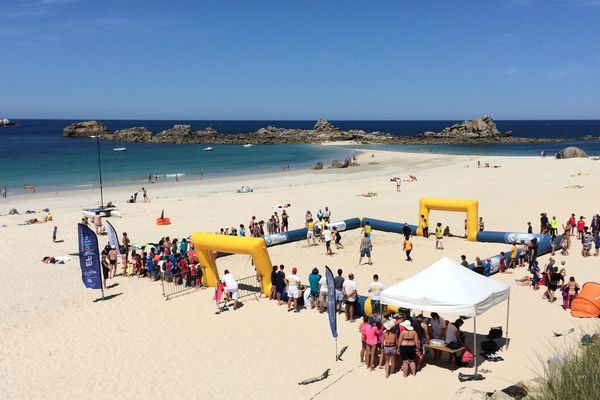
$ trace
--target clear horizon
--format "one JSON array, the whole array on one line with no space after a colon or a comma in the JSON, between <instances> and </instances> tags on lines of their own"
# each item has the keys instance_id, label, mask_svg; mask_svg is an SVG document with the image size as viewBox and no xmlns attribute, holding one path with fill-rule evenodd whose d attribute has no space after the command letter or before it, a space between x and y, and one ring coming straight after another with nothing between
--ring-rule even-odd
<instances>
[{"instance_id":1,"label":"clear horizon","mask_svg":"<svg viewBox=\"0 0 600 400\"><path fill-rule=\"evenodd\" d=\"M339 120L440 121L474 119L486 113L496 120L600 120L600 0L506 0L494 2L449 2L405 3L389 0L370 3L336 0L326 2L265 0L259 3L239 0L181 0L168 3L156 0L11 0L0 0L0 53L6 55L0 64L0 118L18 119L185 120Z\"/></svg>"}]
</instances>

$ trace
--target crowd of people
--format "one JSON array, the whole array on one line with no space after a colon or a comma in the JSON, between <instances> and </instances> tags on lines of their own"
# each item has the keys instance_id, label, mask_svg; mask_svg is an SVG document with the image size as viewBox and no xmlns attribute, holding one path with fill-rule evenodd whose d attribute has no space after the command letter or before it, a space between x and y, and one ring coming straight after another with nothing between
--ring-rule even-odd
<instances>
[{"instance_id":1,"label":"crowd of people","mask_svg":"<svg viewBox=\"0 0 600 400\"><path fill-rule=\"evenodd\" d=\"M154 244L144 245L139 248L134 248L128 235L124 231L119 245L107 243L101 252L101 263L105 287L107 287L107 280L115 278L118 274L117 265L120 258L121 266L121 276L128 277L148 278L152 280L158 280L162 278L189 287L202 287L203 272L190 238L172 239L168 236L162 238Z\"/></svg>"}]
</instances>

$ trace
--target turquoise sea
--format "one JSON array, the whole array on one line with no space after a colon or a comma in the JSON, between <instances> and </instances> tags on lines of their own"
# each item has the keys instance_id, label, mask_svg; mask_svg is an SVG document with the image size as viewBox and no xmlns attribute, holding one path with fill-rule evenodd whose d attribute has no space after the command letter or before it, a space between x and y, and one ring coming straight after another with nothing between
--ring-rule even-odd
<instances>
[{"instance_id":1,"label":"turquoise sea","mask_svg":"<svg viewBox=\"0 0 600 400\"><path fill-rule=\"evenodd\" d=\"M284 165L289 165L291 169L304 169L318 161L328 163L334 159L342 160L352 153L345 147L309 145L258 145L248 149L238 145L211 145L214 150L210 152L202 151L205 145L165 145L110 142L100 142L103 180L107 186L146 181L149 174L158 174L160 179L174 180L173 174L183 174L183 180L198 178L201 173L207 178L263 172L281 171ZM96 186L98 178L98 158L96 141L88 138L66 138L62 136L62 129L75 120L16 120L18 126L0 129L0 185L6 185L10 193L23 193L22 186L29 183L34 184L41 191L64 190ZM568 143L499 144L495 145L420 145L360 146L398 151L462 154L538 156L543 148L549 156L568 145L577 145L592 155L600 155L600 140L581 140L584 135L600 136L600 120L579 121L496 121L500 130L512 130L515 136L566 138ZM135 126L144 126L156 133L177 123L191 124L194 131L210 126L222 133L251 132L268 125L280 127L310 129L315 121L163 121L103 120L112 130ZM400 135L415 135L427 130L440 130L458 121L331 121L342 129L363 129L367 131L382 131ZM127 147L125 152L112 151L118 147Z\"/></svg>"}]
</instances>

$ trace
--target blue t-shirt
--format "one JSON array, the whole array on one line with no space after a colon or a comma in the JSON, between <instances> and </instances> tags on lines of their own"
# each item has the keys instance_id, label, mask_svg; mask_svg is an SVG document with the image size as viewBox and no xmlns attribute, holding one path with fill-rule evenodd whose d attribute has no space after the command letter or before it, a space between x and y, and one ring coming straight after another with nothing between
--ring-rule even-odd
<instances>
[{"instance_id":1,"label":"blue t-shirt","mask_svg":"<svg viewBox=\"0 0 600 400\"><path fill-rule=\"evenodd\" d=\"M182 254L186 254L187 252L188 245L187 241L185 242L181 242L180 247L180 251Z\"/></svg>"},{"instance_id":2,"label":"blue t-shirt","mask_svg":"<svg viewBox=\"0 0 600 400\"><path fill-rule=\"evenodd\" d=\"M314 274L310 273L308 278L309 282L310 289L312 294L317 294L318 292L318 287L321 276L318 274Z\"/></svg>"}]
</instances>

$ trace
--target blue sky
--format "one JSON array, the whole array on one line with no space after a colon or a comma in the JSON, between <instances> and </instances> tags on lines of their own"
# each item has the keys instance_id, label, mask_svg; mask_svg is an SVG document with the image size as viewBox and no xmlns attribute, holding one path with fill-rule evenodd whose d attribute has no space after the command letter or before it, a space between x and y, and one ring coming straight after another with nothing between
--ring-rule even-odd
<instances>
[{"instance_id":1,"label":"blue sky","mask_svg":"<svg viewBox=\"0 0 600 400\"><path fill-rule=\"evenodd\" d=\"M600 119L600 0L419 1L249 0L181 1L123 0L0 0L0 116L17 118L266 119L464 119L490 113L495 119Z\"/></svg>"}]
</instances>

